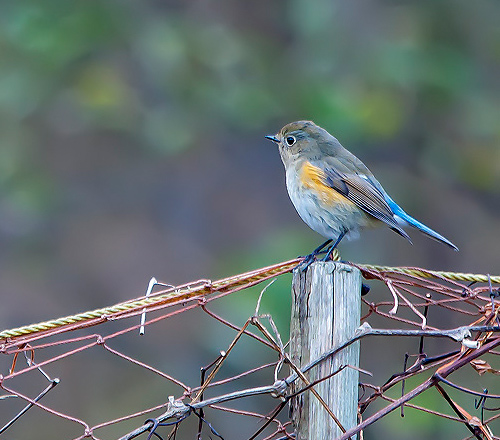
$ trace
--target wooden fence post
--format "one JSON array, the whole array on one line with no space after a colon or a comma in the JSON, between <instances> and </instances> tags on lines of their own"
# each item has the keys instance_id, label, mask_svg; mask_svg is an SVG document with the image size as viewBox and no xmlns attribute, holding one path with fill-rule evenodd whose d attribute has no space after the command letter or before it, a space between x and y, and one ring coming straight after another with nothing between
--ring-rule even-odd
<instances>
[{"instance_id":1,"label":"wooden fence post","mask_svg":"<svg viewBox=\"0 0 500 440\"><path fill-rule=\"evenodd\" d=\"M295 271L293 276L292 289L291 340L290 346L291 360L298 366L303 366L334 346L353 336L360 323L360 313L361 275L359 270L343 263L333 262L313 262L305 272ZM297 440L332 440L343 434L333 419L318 400L309 390L300 394L291 401L291 412ZM359 372L351 368L344 368L341 372L328 379L313 386L347 431L357 425L358 381ZM356 342L311 370L306 376L310 382L329 375L343 365L348 364L357 367L359 363L359 342ZM294 391L305 386L303 382L297 379Z\"/></svg>"}]
</instances>

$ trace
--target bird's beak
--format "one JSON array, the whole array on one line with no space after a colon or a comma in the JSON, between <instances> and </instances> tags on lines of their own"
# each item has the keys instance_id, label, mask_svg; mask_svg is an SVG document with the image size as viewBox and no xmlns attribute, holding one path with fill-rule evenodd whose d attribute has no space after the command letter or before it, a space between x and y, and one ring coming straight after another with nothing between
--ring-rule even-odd
<instances>
[{"instance_id":1,"label":"bird's beak","mask_svg":"<svg viewBox=\"0 0 500 440\"><path fill-rule=\"evenodd\" d=\"M275 136L271 135L266 135L265 138L266 138L277 144L280 142L278 138L274 135Z\"/></svg>"}]
</instances>

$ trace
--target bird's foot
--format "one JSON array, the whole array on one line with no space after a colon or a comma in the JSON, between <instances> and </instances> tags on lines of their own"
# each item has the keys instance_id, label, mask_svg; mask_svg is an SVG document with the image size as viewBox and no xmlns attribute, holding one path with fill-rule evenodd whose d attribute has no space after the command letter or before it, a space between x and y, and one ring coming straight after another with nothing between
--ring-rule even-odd
<instances>
[{"instance_id":1,"label":"bird's foot","mask_svg":"<svg viewBox=\"0 0 500 440\"><path fill-rule=\"evenodd\" d=\"M316 262L316 257L320 254L324 252L323 250L326 246L332 242L331 238L323 243L311 252L311 253L304 257L304 260L295 267L294 270L299 270L303 273L315 260Z\"/></svg>"},{"instance_id":2,"label":"bird's foot","mask_svg":"<svg viewBox=\"0 0 500 440\"><path fill-rule=\"evenodd\" d=\"M298 270L302 272L305 272L310 265L315 261L316 261L316 254L312 253L304 257L304 259L292 270Z\"/></svg>"}]
</instances>

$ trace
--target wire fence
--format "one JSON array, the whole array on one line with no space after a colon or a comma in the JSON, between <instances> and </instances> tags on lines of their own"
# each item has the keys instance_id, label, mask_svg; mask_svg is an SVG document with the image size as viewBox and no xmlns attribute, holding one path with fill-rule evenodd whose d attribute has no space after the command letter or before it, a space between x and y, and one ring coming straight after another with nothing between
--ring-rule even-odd
<instances>
[{"instance_id":1,"label":"wire fence","mask_svg":"<svg viewBox=\"0 0 500 440\"><path fill-rule=\"evenodd\" d=\"M121 439L146 438L170 439L187 438L185 425L194 425L194 438L224 438L225 426L214 422L213 412L223 412L234 425L241 417L255 420L255 432L242 438L270 440L293 438L293 429L286 410L290 399L301 393L310 393L317 382L300 381L317 365L359 339L362 355L365 347L380 355L372 344L363 344L371 338L390 340L407 338L406 346L413 350L404 354L400 364L384 365L384 356L362 362L362 381L359 386L359 424L342 435L342 439L352 438L397 408L402 416L407 408L428 414L462 426L464 438L494 439L495 421L500 418L500 404L495 402L500 396L489 391L489 385L495 386L494 379L500 372L495 366L500 342L499 297L500 277L495 276L431 271L418 268L393 268L354 264L367 280L378 280L386 286L385 295L364 295L362 324L352 338L306 365L292 365L287 354L287 341L283 341L278 327L271 316L260 313L261 298L272 280L292 271L301 260L297 259L216 281L200 280L187 284L154 290L155 280L150 284L147 295L117 305L59 319L0 332L0 348L5 366L0 377L0 437L22 424L30 424L35 412L50 415L50 426L43 427L56 439L61 424L70 424L78 434L70 438L109 438L109 427L121 432ZM64 390L67 382L78 378L61 379L63 362L76 358L90 360L97 347L159 379L160 385L173 394L166 396L159 394L149 407L138 399L133 411L92 423L55 403L51 396L55 388ZM186 383L175 373L156 366L150 360L130 356L117 341L120 336L147 331L147 336L156 330L154 324L190 314L200 312L218 325L231 340L209 365L201 366L200 383ZM213 301L259 284L263 287L254 311L243 325L236 325L212 308ZM225 367L243 341L249 339L274 356L269 362L227 374ZM240 403L252 396L260 400L266 396L273 404L256 405L261 411L245 409ZM439 399L432 405L419 397L428 389L435 389ZM163 349L168 350L169 343L176 335L169 335L165 340ZM464 374L457 375L457 371L473 367ZM253 385L241 387L242 379ZM79 398L70 394L68 400Z\"/></svg>"}]
</instances>

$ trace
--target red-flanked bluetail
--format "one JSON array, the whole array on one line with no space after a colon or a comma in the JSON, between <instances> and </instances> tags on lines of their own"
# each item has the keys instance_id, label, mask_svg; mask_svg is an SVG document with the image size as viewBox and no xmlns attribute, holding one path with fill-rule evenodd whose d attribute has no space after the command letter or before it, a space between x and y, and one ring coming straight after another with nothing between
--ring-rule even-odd
<instances>
[{"instance_id":1,"label":"red-flanked bluetail","mask_svg":"<svg viewBox=\"0 0 500 440\"><path fill-rule=\"evenodd\" d=\"M314 251L314 255L333 241L326 256L327 259L343 237L357 237L362 229L384 224L411 242L410 238L402 227L408 225L455 250L459 250L453 243L438 233L409 215L390 197L367 167L355 156L343 147L337 139L325 130L310 121L297 121L286 125L275 136L265 136L277 144L286 172L286 185L291 200L302 220L312 229L329 240Z\"/></svg>"}]
</instances>

